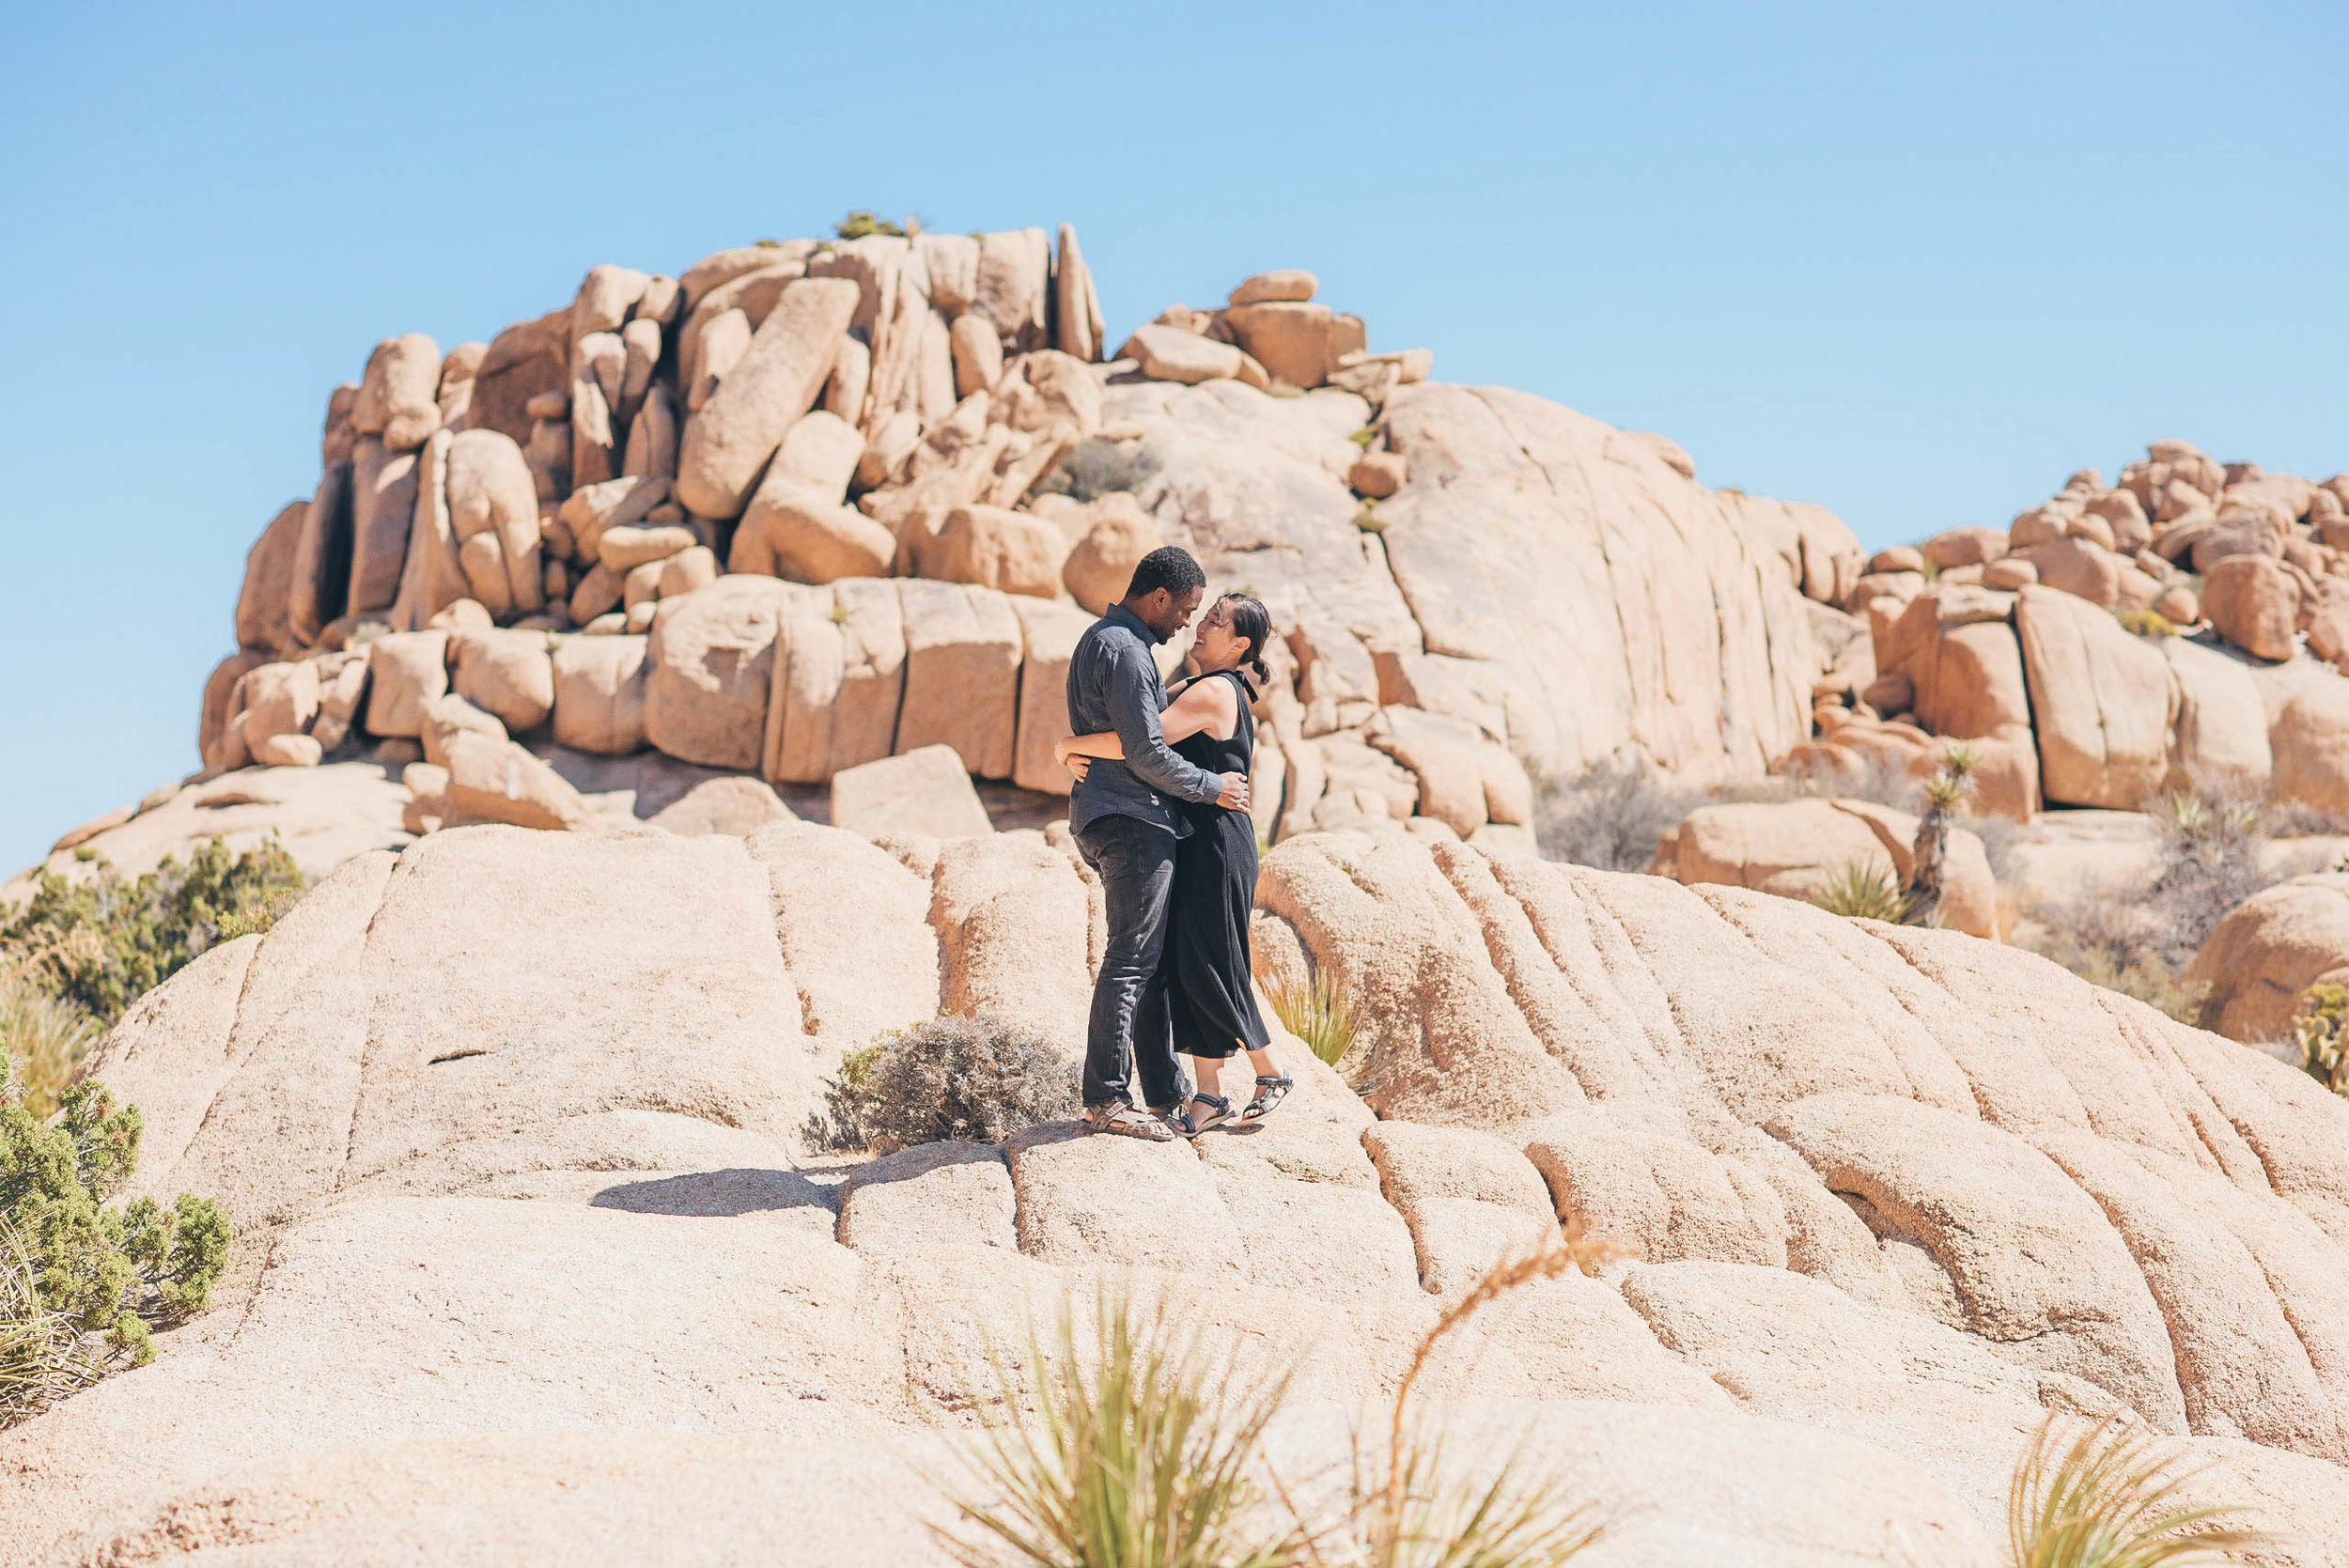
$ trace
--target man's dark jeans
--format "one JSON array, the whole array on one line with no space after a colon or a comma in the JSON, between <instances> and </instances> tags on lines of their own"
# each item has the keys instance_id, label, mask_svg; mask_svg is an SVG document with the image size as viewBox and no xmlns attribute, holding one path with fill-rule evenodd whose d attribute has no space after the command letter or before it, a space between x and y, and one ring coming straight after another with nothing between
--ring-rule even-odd
<instances>
[{"instance_id":1,"label":"man's dark jeans","mask_svg":"<svg viewBox=\"0 0 2349 1568\"><path fill-rule=\"evenodd\" d=\"M1130 1100L1129 1080L1138 1072L1145 1106L1160 1108L1180 1105L1189 1092L1174 1050L1159 967L1167 938L1177 839L1169 831L1120 814L1097 817L1075 835L1079 848L1102 879L1108 938L1091 1006L1081 1095L1087 1108Z\"/></svg>"}]
</instances>

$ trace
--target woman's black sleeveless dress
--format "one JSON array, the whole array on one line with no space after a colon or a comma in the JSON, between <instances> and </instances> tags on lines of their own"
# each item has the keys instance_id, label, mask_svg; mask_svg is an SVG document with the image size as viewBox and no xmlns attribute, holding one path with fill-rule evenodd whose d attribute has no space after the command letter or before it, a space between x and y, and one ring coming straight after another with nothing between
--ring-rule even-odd
<instances>
[{"instance_id":1,"label":"woman's black sleeveless dress","mask_svg":"<svg viewBox=\"0 0 2349 1568\"><path fill-rule=\"evenodd\" d=\"M1262 1049L1269 1037L1252 999L1249 924L1258 872L1257 838L1251 815L1206 803L1182 803L1192 831L1179 842L1173 885L1171 927L1165 958L1167 1003L1175 1051L1196 1056L1225 1059L1241 1048ZM1173 751L1211 773L1248 772L1252 760L1253 722L1246 683L1237 671L1218 671L1199 678L1230 677L1238 700L1238 722L1233 738L1220 741L1203 731L1174 744Z\"/></svg>"}]
</instances>

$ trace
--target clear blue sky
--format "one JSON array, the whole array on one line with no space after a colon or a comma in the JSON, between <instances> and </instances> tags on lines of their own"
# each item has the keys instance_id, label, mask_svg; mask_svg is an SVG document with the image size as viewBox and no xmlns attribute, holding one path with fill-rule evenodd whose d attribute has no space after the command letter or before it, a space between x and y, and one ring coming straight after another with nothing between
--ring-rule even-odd
<instances>
[{"instance_id":1,"label":"clear blue sky","mask_svg":"<svg viewBox=\"0 0 2349 1568\"><path fill-rule=\"evenodd\" d=\"M383 334L419 329L450 345L564 303L593 262L667 270L756 236L818 234L853 206L960 229L1074 222L1099 279L1113 338L1173 301L1210 303L1247 272L1301 264L1369 324L1373 347L1432 346L1443 379L1512 384L1684 443L1706 482L1826 503L1873 546L2006 519L2087 463L2111 471L2158 436L2320 477L2349 467L2349 24L2338 4L1294 6L454 6L417 0L398 7L24 7L7 22L10 88L0 100L0 295L9 302L0 391L0 482L16 650L0 700L0 876L34 861L58 831L192 769L200 680L226 651L243 551L277 506L315 485L322 401Z\"/></svg>"}]
</instances>

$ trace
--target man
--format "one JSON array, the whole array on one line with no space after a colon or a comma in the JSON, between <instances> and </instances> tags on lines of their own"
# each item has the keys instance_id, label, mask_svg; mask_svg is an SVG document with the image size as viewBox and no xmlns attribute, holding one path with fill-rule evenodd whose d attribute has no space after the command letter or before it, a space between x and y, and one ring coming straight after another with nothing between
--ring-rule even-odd
<instances>
[{"instance_id":1,"label":"man","mask_svg":"<svg viewBox=\"0 0 2349 1568\"><path fill-rule=\"evenodd\" d=\"M1176 845L1189 829L1172 800L1248 809L1247 776L1209 773L1177 755L1164 741L1159 716L1167 697L1151 648L1184 629L1196 613L1206 582L1201 567L1186 551L1171 546L1153 551L1138 564L1125 598L1091 627L1071 656L1065 694L1073 734L1115 731L1125 759L1096 759L1072 792L1069 827L1079 848L1102 879L1108 935L1090 1014L1082 1088L1087 1130L1165 1141L1179 1135L1175 1118L1188 1095L1173 1048L1158 971L1165 944ZM1132 1105L1128 1081L1138 1069L1148 1114Z\"/></svg>"}]
</instances>

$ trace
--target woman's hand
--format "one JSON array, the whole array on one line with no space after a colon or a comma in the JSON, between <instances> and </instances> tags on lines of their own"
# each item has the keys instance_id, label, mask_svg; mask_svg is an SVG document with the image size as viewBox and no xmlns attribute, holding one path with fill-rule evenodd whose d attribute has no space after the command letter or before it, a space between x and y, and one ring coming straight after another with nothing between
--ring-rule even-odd
<instances>
[{"instance_id":1,"label":"woman's hand","mask_svg":"<svg viewBox=\"0 0 2349 1568\"><path fill-rule=\"evenodd\" d=\"M1072 753L1061 756L1060 761L1071 773L1078 782L1084 782L1093 759L1081 754Z\"/></svg>"}]
</instances>

